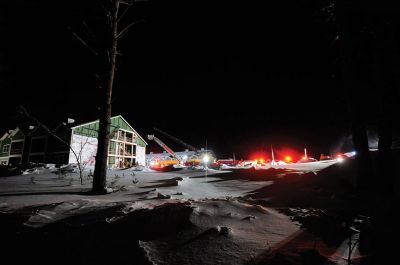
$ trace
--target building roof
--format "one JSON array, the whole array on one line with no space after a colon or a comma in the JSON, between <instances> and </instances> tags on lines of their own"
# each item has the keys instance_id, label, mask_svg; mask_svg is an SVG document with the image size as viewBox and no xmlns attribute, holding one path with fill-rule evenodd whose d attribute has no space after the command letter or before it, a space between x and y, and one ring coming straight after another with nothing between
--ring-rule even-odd
<instances>
[{"instance_id":1,"label":"building roof","mask_svg":"<svg viewBox=\"0 0 400 265\"><path fill-rule=\"evenodd\" d=\"M5 134L0 138L0 141L2 141L8 137L9 137L10 134L6 132L7 133L3 133Z\"/></svg>"},{"instance_id":2,"label":"building roof","mask_svg":"<svg viewBox=\"0 0 400 265\"><path fill-rule=\"evenodd\" d=\"M25 136L22 130L18 127L17 126L14 130L10 130L3 135L0 139L0 141L2 141L8 138L12 140L13 140L13 137L17 137L15 136L21 137L16 140L23 139Z\"/></svg>"},{"instance_id":3,"label":"building roof","mask_svg":"<svg viewBox=\"0 0 400 265\"><path fill-rule=\"evenodd\" d=\"M117 115L112 117L111 118L111 119L120 118L128 125L132 132L134 132L147 146L148 144L142 136L138 133L137 132L122 116L123 115ZM98 118L97 120L85 123L72 127L70 128L73 130L80 127L85 126L96 123L100 122Z\"/></svg>"}]
</instances>

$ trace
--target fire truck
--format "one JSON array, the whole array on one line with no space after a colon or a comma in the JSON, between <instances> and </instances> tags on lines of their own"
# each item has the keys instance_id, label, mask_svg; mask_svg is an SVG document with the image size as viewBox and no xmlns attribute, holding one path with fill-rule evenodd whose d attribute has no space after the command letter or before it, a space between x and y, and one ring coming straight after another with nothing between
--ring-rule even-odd
<instances>
[{"instance_id":1,"label":"fire truck","mask_svg":"<svg viewBox=\"0 0 400 265\"><path fill-rule=\"evenodd\" d=\"M161 159L157 159L150 161L150 168L156 170L164 171L171 170L177 167L183 167L206 166L211 165L215 160L215 156L212 151L201 149L200 150L169 134L159 129L154 128L155 131L159 132L174 141L186 147L190 151L190 155L181 154L181 155L174 151L162 141L154 135L149 135L146 137L150 140L154 141L170 155Z\"/></svg>"}]
</instances>

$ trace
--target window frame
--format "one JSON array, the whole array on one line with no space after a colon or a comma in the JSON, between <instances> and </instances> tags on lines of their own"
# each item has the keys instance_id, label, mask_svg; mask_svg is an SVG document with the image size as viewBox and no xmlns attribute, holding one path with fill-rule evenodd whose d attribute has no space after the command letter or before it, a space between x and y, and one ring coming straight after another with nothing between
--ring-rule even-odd
<instances>
[{"instance_id":1,"label":"window frame","mask_svg":"<svg viewBox=\"0 0 400 265\"><path fill-rule=\"evenodd\" d=\"M6 144L2 146L2 153L9 153L10 151L11 144ZM4 149L7 147L7 150Z\"/></svg>"}]
</instances>

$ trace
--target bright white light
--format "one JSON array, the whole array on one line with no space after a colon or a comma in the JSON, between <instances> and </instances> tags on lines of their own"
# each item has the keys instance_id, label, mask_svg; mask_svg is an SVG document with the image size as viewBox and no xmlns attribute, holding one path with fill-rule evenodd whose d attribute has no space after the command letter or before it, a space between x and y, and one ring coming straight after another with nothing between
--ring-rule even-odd
<instances>
[{"instance_id":1,"label":"bright white light","mask_svg":"<svg viewBox=\"0 0 400 265\"><path fill-rule=\"evenodd\" d=\"M207 164L210 160L210 159L209 155L204 155L203 160L203 162Z\"/></svg>"},{"instance_id":2,"label":"bright white light","mask_svg":"<svg viewBox=\"0 0 400 265\"><path fill-rule=\"evenodd\" d=\"M67 121L68 124L74 123L76 121L74 119L68 118Z\"/></svg>"},{"instance_id":3,"label":"bright white light","mask_svg":"<svg viewBox=\"0 0 400 265\"><path fill-rule=\"evenodd\" d=\"M342 157L338 157L337 160L337 162L341 163L341 161L342 163L344 159Z\"/></svg>"},{"instance_id":4,"label":"bright white light","mask_svg":"<svg viewBox=\"0 0 400 265\"><path fill-rule=\"evenodd\" d=\"M186 156L185 154L183 157L184 160L187 160L188 158L187 154Z\"/></svg>"},{"instance_id":5,"label":"bright white light","mask_svg":"<svg viewBox=\"0 0 400 265\"><path fill-rule=\"evenodd\" d=\"M150 166L154 166L155 165L155 161L151 161L150 164Z\"/></svg>"}]
</instances>

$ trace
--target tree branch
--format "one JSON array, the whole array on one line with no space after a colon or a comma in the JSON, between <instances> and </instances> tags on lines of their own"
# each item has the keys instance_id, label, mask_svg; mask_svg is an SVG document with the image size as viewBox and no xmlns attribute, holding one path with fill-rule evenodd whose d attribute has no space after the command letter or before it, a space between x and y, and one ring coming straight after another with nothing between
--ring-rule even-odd
<instances>
[{"instance_id":1,"label":"tree branch","mask_svg":"<svg viewBox=\"0 0 400 265\"><path fill-rule=\"evenodd\" d=\"M84 38L82 38L77 34L68 26L67 28L69 29L75 38L79 41L91 52L96 56L98 56L98 54L94 49L90 47L91 46L86 43L88 42L84 42L86 41L82 39Z\"/></svg>"},{"instance_id":2,"label":"tree branch","mask_svg":"<svg viewBox=\"0 0 400 265\"><path fill-rule=\"evenodd\" d=\"M35 122L37 126L41 126L46 132L54 137L60 141L68 147L73 153L76 158L78 158L77 154L75 152L70 144L50 130L47 126L42 123L35 117L29 114L27 110L21 105L19 105L17 110L19 113L25 116Z\"/></svg>"},{"instance_id":3,"label":"tree branch","mask_svg":"<svg viewBox=\"0 0 400 265\"><path fill-rule=\"evenodd\" d=\"M118 33L117 38L119 39L123 37L129 30L132 26L136 25L137 24L142 23L146 20L141 20L133 22L128 25L122 30Z\"/></svg>"},{"instance_id":4,"label":"tree branch","mask_svg":"<svg viewBox=\"0 0 400 265\"><path fill-rule=\"evenodd\" d=\"M84 26L84 27L86 30L89 36L94 41L92 42L97 42L97 38L94 33L91 29L87 24L85 20L83 20L82 23Z\"/></svg>"},{"instance_id":5,"label":"tree branch","mask_svg":"<svg viewBox=\"0 0 400 265\"><path fill-rule=\"evenodd\" d=\"M118 23L121 21L128 11L133 4L132 3L128 3L126 4L127 6L117 20L117 24ZM122 3L121 1L120 3Z\"/></svg>"}]
</instances>

